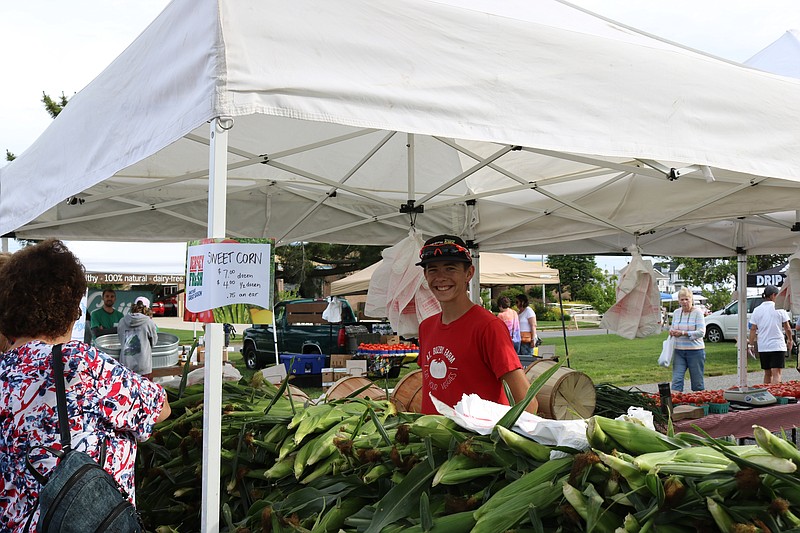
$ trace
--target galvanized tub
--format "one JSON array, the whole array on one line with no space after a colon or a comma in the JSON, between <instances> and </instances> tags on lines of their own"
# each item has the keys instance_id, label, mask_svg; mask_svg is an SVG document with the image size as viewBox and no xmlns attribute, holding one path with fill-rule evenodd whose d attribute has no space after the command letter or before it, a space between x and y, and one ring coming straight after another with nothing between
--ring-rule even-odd
<instances>
[{"instance_id":1,"label":"galvanized tub","mask_svg":"<svg viewBox=\"0 0 800 533\"><path fill-rule=\"evenodd\" d=\"M152 352L152 364L153 368L161 368L175 365L178 361L180 349L179 342L179 338L175 335L167 333L159 332L157 342ZM99 337L95 340L95 346L101 351L116 359L119 359L120 347L119 339L117 334L110 334Z\"/></svg>"}]
</instances>

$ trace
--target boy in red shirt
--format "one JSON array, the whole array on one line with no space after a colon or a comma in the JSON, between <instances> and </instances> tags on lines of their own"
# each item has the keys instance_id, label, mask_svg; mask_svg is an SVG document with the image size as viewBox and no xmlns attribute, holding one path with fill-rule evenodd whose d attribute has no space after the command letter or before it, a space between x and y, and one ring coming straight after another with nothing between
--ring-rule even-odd
<instances>
[{"instance_id":1,"label":"boy in red shirt","mask_svg":"<svg viewBox=\"0 0 800 533\"><path fill-rule=\"evenodd\" d=\"M507 382L516 402L523 399L530 385L524 373L505 324L490 312L470 300L468 293L469 283L475 272L470 253L461 237L441 235L429 239L421 249L419 266L424 268L426 281L442 308L442 312L423 321L419 329L420 347L419 364L423 371L423 386L422 413L433 414L437 412L430 398L430 394L449 406L453 406L461 400L463 394L473 393L486 400L508 405L502 381ZM527 411L535 414L539 402L534 398L527 407Z\"/></svg>"}]
</instances>

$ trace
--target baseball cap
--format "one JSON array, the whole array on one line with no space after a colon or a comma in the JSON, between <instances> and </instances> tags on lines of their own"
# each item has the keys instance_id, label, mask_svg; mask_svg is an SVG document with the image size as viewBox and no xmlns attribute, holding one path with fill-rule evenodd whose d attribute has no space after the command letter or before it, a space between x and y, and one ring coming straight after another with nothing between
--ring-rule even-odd
<instances>
[{"instance_id":1,"label":"baseball cap","mask_svg":"<svg viewBox=\"0 0 800 533\"><path fill-rule=\"evenodd\" d=\"M763 298L767 298L780 292L780 290L777 286L773 285L767 285L764 290L763 293Z\"/></svg>"},{"instance_id":2,"label":"baseball cap","mask_svg":"<svg viewBox=\"0 0 800 533\"><path fill-rule=\"evenodd\" d=\"M432 262L443 261L452 261L468 263L472 264L472 258L465 242L459 237L451 235L438 235L427 240L420 251L420 261L415 265L423 266Z\"/></svg>"},{"instance_id":3,"label":"baseball cap","mask_svg":"<svg viewBox=\"0 0 800 533\"><path fill-rule=\"evenodd\" d=\"M135 299L134 304L140 303L146 307L150 308L150 301L146 297L140 296Z\"/></svg>"}]
</instances>

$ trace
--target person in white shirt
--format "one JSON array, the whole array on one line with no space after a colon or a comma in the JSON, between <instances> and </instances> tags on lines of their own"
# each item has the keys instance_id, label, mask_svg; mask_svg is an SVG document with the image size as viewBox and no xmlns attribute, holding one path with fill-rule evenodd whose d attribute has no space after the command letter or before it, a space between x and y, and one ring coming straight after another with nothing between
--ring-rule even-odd
<instances>
[{"instance_id":1,"label":"person in white shirt","mask_svg":"<svg viewBox=\"0 0 800 533\"><path fill-rule=\"evenodd\" d=\"M757 344L761 367L764 371L764 384L780 383L787 353L787 349L791 351L792 341L792 334L787 313L783 310L775 308L775 302L779 289L773 285L768 285L763 292L764 301L753 311L750 320L751 325L749 334L748 349L753 348Z\"/></svg>"},{"instance_id":2,"label":"person in white shirt","mask_svg":"<svg viewBox=\"0 0 800 533\"><path fill-rule=\"evenodd\" d=\"M537 332L537 320L535 312L529 305L528 296L523 293L517 295L516 299L520 329L521 341L519 352L520 355L533 355L533 350L536 344Z\"/></svg>"}]
</instances>

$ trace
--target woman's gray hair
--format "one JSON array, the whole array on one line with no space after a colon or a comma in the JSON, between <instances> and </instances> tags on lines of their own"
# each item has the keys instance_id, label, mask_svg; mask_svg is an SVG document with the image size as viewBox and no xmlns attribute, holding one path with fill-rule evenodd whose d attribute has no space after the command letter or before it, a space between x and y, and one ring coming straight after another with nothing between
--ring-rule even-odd
<instances>
[{"instance_id":1,"label":"woman's gray hair","mask_svg":"<svg viewBox=\"0 0 800 533\"><path fill-rule=\"evenodd\" d=\"M689 298L690 304L693 305L693 292L689 289L686 287L682 287L678 292L678 299L685 296Z\"/></svg>"}]
</instances>

